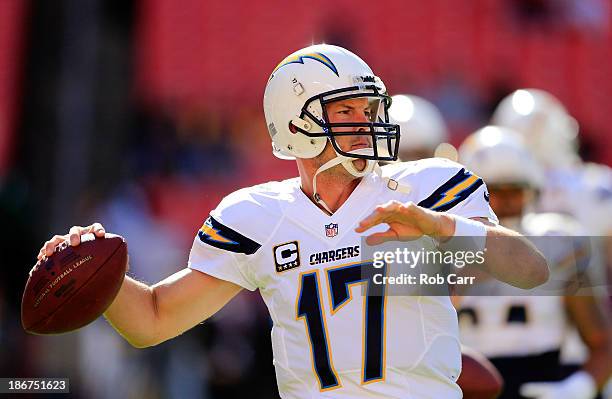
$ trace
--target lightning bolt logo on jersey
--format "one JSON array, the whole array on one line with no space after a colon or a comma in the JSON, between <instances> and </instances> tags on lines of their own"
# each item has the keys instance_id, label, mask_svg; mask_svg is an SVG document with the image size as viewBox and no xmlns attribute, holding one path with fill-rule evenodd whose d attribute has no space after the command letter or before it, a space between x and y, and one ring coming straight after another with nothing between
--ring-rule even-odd
<instances>
[{"instance_id":1,"label":"lightning bolt logo on jersey","mask_svg":"<svg viewBox=\"0 0 612 399\"><path fill-rule=\"evenodd\" d=\"M208 218L202 226L198 234L200 238L204 241L210 241L218 243L237 245L238 243L234 241L228 239L222 236L219 229L212 227L212 218Z\"/></svg>"},{"instance_id":2,"label":"lightning bolt logo on jersey","mask_svg":"<svg viewBox=\"0 0 612 399\"><path fill-rule=\"evenodd\" d=\"M331 217L319 209L301 190L299 178L247 188L229 195L218 206L195 238L189 260L189 267L260 293L270 312L273 322L271 337L279 392L282 398L357 398L460 399L462 393L456 383L460 369L460 351L457 316L448 296L394 296L362 277L372 271L372 263L362 257L361 236L354 232L355 224L372 212L377 205L391 200L424 202L438 211L448 210L463 217L484 217L496 222L496 218L484 198L485 187L481 179L452 162L438 159L383 166L383 174L415 189L408 194L392 191L381 177L373 173L364 177L343 206ZM324 227L337 224L341 227L329 238ZM385 230L383 226L376 226L369 233ZM377 289L378 295L363 294Z\"/></svg>"},{"instance_id":3,"label":"lightning bolt logo on jersey","mask_svg":"<svg viewBox=\"0 0 612 399\"><path fill-rule=\"evenodd\" d=\"M437 211L447 211L468 197L481 186L484 184L481 178L462 168L458 173L441 186L427 198L417 205Z\"/></svg>"},{"instance_id":4,"label":"lightning bolt logo on jersey","mask_svg":"<svg viewBox=\"0 0 612 399\"><path fill-rule=\"evenodd\" d=\"M238 253L251 254L255 252L260 246L259 244L224 225L215 220L211 215L204 223L198 232L198 238L203 242L220 249Z\"/></svg>"}]
</instances>

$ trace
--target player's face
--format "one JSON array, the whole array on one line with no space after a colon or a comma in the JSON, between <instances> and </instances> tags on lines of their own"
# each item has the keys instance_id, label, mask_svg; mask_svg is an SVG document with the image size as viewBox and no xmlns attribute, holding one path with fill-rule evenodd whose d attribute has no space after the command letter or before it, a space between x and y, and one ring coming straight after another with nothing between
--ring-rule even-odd
<instances>
[{"instance_id":1,"label":"player's face","mask_svg":"<svg viewBox=\"0 0 612 399\"><path fill-rule=\"evenodd\" d=\"M520 185L489 185L490 203L493 210L500 219L512 217L518 217L522 215L526 206L531 198L531 191Z\"/></svg>"},{"instance_id":2,"label":"player's face","mask_svg":"<svg viewBox=\"0 0 612 399\"><path fill-rule=\"evenodd\" d=\"M333 102L325 105L329 123L345 123L349 122L358 123L366 123L371 122L371 117L372 113L370 101L366 98L354 98ZM347 152L365 148L372 148L372 138L368 135L358 133L367 131L365 127L346 127L342 128L334 128L333 132L354 132L354 135L338 136L335 139L340 149ZM336 156L331 145L328 144L322 155L326 161ZM366 164L365 160L360 159L353 161L355 166L359 170L365 169Z\"/></svg>"}]
</instances>

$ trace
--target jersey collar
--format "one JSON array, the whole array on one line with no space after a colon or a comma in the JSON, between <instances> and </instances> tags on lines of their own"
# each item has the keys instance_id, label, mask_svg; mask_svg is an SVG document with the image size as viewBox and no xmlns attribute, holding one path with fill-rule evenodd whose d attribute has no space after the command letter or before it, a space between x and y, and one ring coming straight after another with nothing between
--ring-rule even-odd
<instances>
[{"instance_id":1,"label":"jersey collar","mask_svg":"<svg viewBox=\"0 0 612 399\"><path fill-rule=\"evenodd\" d=\"M334 214L328 215L322 210L300 189L300 178L293 180L294 187L293 192L294 201L285 204L284 215L295 223L308 230L322 239L330 242L336 242L342 239L347 233L352 232L359 222L373 211L373 205L380 200L380 194L384 187L383 180L374 173L364 176L348 198ZM331 224L338 224L338 234L332 237L326 237L326 226Z\"/></svg>"}]
</instances>

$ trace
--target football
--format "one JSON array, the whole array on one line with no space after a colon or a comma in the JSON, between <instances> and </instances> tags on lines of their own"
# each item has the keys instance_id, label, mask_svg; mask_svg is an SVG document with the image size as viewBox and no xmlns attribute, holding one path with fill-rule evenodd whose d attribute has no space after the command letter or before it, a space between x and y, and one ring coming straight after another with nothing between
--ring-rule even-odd
<instances>
[{"instance_id":1,"label":"football","mask_svg":"<svg viewBox=\"0 0 612 399\"><path fill-rule=\"evenodd\" d=\"M27 332L35 334L59 334L73 331L90 323L100 316L110 305L120 289L127 267L128 254L126 242L122 237L107 233L104 238L98 238L91 234L86 234L81 236L81 244L73 247L65 243L58 247L53 255L36 265L31 271L23 294L21 310L22 325Z\"/></svg>"},{"instance_id":2,"label":"football","mask_svg":"<svg viewBox=\"0 0 612 399\"><path fill-rule=\"evenodd\" d=\"M503 386L503 379L493 364L481 354L472 349L462 346L462 371L457 381L463 392L463 399L494 399L498 397L502 390Z\"/></svg>"}]
</instances>

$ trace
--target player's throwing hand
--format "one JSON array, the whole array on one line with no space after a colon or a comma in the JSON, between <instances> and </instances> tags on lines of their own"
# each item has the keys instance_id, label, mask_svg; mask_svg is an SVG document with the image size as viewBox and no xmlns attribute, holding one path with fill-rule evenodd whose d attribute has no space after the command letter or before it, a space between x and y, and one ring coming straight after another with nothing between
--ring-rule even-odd
<instances>
[{"instance_id":1,"label":"player's throwing hand","mask_svg":"<svg viewBox=\"0 0 612 399\"><path fill-rule=\"evenodd\" d=\"M387 241L400 240L413 240L425 235L436 237L444 236L449 237L453 235L455 227L455 222L452 216L444 213L435 212L419 206L411 202L403 203L396 201L390 201L385 204L378 206L370 215L361 221L355 231L361 233L379 224L384 223L389 225L388 230L367 236L366 240L369 245L377 245Z\"/></svg>"}]
</instances>

